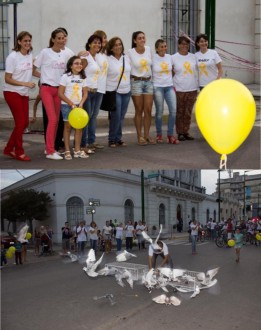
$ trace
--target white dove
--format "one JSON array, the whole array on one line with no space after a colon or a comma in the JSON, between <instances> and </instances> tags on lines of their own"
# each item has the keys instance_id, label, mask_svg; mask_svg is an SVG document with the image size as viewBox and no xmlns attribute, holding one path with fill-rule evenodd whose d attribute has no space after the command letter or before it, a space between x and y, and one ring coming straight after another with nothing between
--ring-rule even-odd
<instances>
[{"instance_id":1,"label":"white dove","mask_svg":"<svg viewBox=\"0 0 261 330\"><path fill-rule=\"evenodd\" d=\"M72 263L73 262L74 262L78 260L78 259L77 255L73 254L69 251L68 250L67 254L70 258Z\"/></svg>"},{"instance_id":2,"label":"white dove","mask_svg":"<svg viewBox=\"0 0 261 330\"><path fill-rule=\"evenodd\" d=\"M134 254L130 253L125 250L124 251L116 256L116 260L119 262L123 262L128 260L129 259L133 257L138 257Z\"/></svg>"},{"instance_id":3,"label":"white dove","mask_svg":"<svg viewBox=\"0 0 261 330\"><path fill-rule=\"evenodd\" d=\"M162 276L163 276L167 277L170 282L172 280L173 272L171 268L165 267L159 267L158 270Z\"/></svg>"},{"instance_id":4,"label":"white dove","mask_svg":"<svg viewBox=\"0 0 261 330\"><path fill-rule=\"evenodd\" d=\"M152 244L153 248L156 249L160 249L160 248L157 243L159 239L160 235L162 231L162 225L160 225L160 230L158 235L154 243L153 242L153 241L149 235L144 231L142 231L143 238Z\"/></svg>"},{"instance_id":5,"label":"white dove","mask_svg":"<svg viewBox=\"0 0 261 330\"><path fill-rule=\"evenodd\" d=\"M114 275L119 271L116 268L112 267L105 266L105 267L97 272L99 273L97 274L106 276L110 275L108 276L113 275Z\"/></svg>"},{"instance_id":6,"label":"white dove","mask_svg":"<svg viewBox=\"0 0 261 330\"><path fill-rule=\"evenodd\" d=\"M164 294L161 295L156 297L152 299L155 302L161 304L172 305L177 306L181 304L181 302L178 298L174 296L168 297Z\"/></svg>"},{"instance_id":7,"label":"white dove","mask_svg":"<svg viewBox=\"0 0 261 330\"><path fill-rule=\"evenodd\" d=\"M146 275L142 277L142 282L148 289L150 293L152 289L157 283L156 277L154 273L154 269L153 268L149 270Z\"/></svg>"},{"instance_id":8,"label":"white dove","mask_svg":"<svg viewBox=\"0 0 261 330\"><path fill-rule=\"evenodd\" d=\"M218 273L219 269L219 267L212 269L207 271L206 275L209 279L211 281L214 276Z\"/></svg>"},{"instance_id":9,"label":"white dove","mask_svg":"<svg viewBox=\"0 0 261 330\"><path fill-rule=\"evenodd\" d=\"M193 293L190 297L191 298L193 298L197 296L200 292L199 286L197 285L196 284L195 289Z\"/></svg>"},{"instance_id":10,"label":"white dove","mask_svg":"<svg viewBox=\"0 0 261 330\"><path fill-rule=\"evenodd\" d=\"M24 225L20 230L18 234L17 240L22 243L25 243L29 241L26 239L26 235L29 228L29 226L28 225Z\"/></svg>"},{"instance_id":11,"label":"white dove","mask_svg":"<svg viewBox=\"0 0 261 330\"><path fill-rule=\"evenodd\" d=\"M177 278L183 276L186 271L187 270L179 269L173 269L173 271L172 275L173 281L177 281Z\"/></svg>"},{"instance_id":12,"label":"white dove","mask_svg":"<svg viewBox=\"0 0 261 330\"><path fill-rule=\"evenodd\" d=\"M96 277L99 275L96 271L97 268L102 261L104 254L104 252L97 262L95 262L96 260L95 253L93 249L91 249L88 254L86 261L87 267L83 267L83 269L86 273L88 276L92 277Z\"/></svg>"},{"instance_id":13,"label":"white dove","mask_svg":"<svg viewBox=\"0 0 261 330\"><path fill-rule=\"evenodd\" d=\"M124 287L125 285L122 280L123 280L124 278L133 290L133 279L132 275L130 271L126 269L123 269L125 270L119 272L115 274L115 277L117 282L120 286Z\"/></svg>"}]
</instances>

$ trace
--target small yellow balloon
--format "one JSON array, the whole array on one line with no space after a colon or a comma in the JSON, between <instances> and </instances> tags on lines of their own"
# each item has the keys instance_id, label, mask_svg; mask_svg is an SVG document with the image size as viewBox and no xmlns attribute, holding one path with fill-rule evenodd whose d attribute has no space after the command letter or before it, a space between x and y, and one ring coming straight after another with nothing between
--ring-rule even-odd
<instances>
[{"instance_id":1,"label":"small yellow balloon","mask_svg":"<svg viewBox=\"0 0 261 330\"><path fill-rule=\"evenodd\" d=\"M14 253L16 249L14 246L10 246L12 247L9 247L8 251L10 251L10 253Z\"/></svg>"},{"instance_id":2,"label":"small yellow balloon","mask_svg":"<svg viewBox=\"0 0 261 330\"><path fill-rule=\"evenodd\" d=\"M256 235L256 239L259 241L261 241L261 235L257 233Z\"/></svg>"},{"instance_id":3,"label":"small yellow balloon","mask_svg":"<svg viewBox=\"0 0 261 330\"><path fill-rule=\"evenodd\" d=\"M27 231L26 238L28 240L30 240L32 236L32 234L28 232Z\"/></svg>"},{"instance_id":4,"label":"small yellow balloon","mask_svg":"<svg viewBox=\"0 0 261 330\"><path fill-rule=\"evenodd\" d=\"M218 153L227 155L235 151L245 140L249 134L254 124L256 115L256 105L253 97L250 91L241 83L235 80L229 79L220 79L212 82L205 87L200 93L196 103L195 112L197 123L202 134L210 146Z\"/></svg>"},{"instance_id":5,"label":"small yellow balloon","mask_svg":"<svg viewBox=\"0 0 261 330\"><path fill-rule=\"evenodd\" d=\"M228 246L233 247L235 245L235 241L231 239L231 240L228 241Z\"/></svg>"},{"instance_id":6,"label":"small yellow balloon","mask_svg":"<svg viewBox=\"0 0 261 330\"><path fill-rule=\"evenodd\" d=\"M75 108L71 110L68 117L68 120L71 126L72 127L76 129L81 129L85 127L88 123L89 122L89 118L88 114L84 109L80 108Z\"/></svg>"}]
</instances>

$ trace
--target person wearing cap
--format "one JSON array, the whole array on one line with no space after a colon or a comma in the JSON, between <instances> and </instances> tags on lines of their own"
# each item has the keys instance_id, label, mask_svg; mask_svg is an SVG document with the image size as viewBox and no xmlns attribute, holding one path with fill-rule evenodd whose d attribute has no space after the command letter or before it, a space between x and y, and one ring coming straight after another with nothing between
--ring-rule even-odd
<instances>
[{"instance_id":1,"label":"person wearing cap","mask_svg":"<svg viewBox=\"0 0 261 330\"><path fill-rule=\"evenodd\" d=\"M149 270L153 268L155 269L156 267L156 260L159 255L162 259L163 259L160 264L159 267L163 267L168 266L171 268L173 268L173 262L171 256L169 255L169 251L167 246L164 242L160 241L159 241L155 244L150 244L148 252L148 260Z\"/></svg>"}]
</instances>

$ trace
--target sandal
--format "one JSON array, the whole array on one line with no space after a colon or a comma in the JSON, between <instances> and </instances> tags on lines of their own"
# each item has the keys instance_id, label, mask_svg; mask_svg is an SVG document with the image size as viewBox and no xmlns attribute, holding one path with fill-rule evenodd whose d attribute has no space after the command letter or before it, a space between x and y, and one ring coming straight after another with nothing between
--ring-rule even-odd
<instances>
[{"instance_id":1,"label":"sandal","mask_svg":"<svg viewBox=\"0 0 261 330\"><path fill-rule=\"evenodd\" d=\"M124 147L128 145L124 142L124 141L120 140L117 142L116 143L117 146L121 146Z\"/></svg>"},{"instance_id":2,"label":"sandal","mask_svg":"<svg viewBox=\"0 0 261 330\"><path fill-rule=\"evenodd\" d=\"M146 140L148 144L155 145L156 143L156 141L150 137L147 137Z\"/></svg>"},{"instance_id":3,"label":"sandal","mask_svg":"<svg viewBox=\"0 0 261 330\"><path fill-rule=\"evenodd\" d=\"M74 158L89 158L89 156L82 150L78 151L74 151Z\"/></svg>"},{"instance_id":4,"label":"sandal","mask_svg":"<svg viewBox=\"0 0 261 330\"><path fill-rule=\"evenodd\" d=\"M156 138L156 142L159 143L163 143L163 139L161 134L157 134Z\"/></svg>"},{"instance_id":5,"label":"sandal","mask_svg":"<svg viewBox=\"0 0 261 330\"><path fill-rule=\"evenodd\" d=\"M168 136L167 138L167 142L170 144L178 144L181 142L173 136Z\"/></svg>"},{"instance_id":6,"label":"sandal","mask_svg":"<svg viewBox=\"0 0 261 330\"><path fill-rule=\"evenodd\" d=\"M81 148L81 150L82 150L87 154L95 154L95 151L86 147L85 148Z\"/></svg>"},{"instance_id":7,"label":"sandal","mask_svg":"<svg viewBox=\"0 0 261 330\"><path fill-rule=\"evenodd\" d=\"M115 148L116 146L115 142L113 141L109 141L108 146L112 148Z\"/></svg>"},{"instance_id":8,"label":"sandal","mask_svg":"<svg viewBox=\"0 0 261 330\"><path fill-rule=\"evenodd\" d=\"M4 150L3 154L10 157L15 159L16 157L16 153L15 155L14 151L8 151Z\"/></svg>"},{"instance_id":9,"label":"sandal","mask_svg":"<svg viewBox=\"0 0 261 330\"><path fill-rule=\"evenodd\" d=\"M65 151L64 154L64 159L67 160L72 160L72 157L70 151Z\"/></svg>"},{"instance_id":10,"label":"sandal","mask_svg":"<svg viewBox=\"0 0 261 330\"><path fill-rule=\"evenodd\" d=\"M148 144L146 140L144 139L146 138L140 137L138 140L138 144L142 146L144 146Z\"/></svg>"}]
</instances>

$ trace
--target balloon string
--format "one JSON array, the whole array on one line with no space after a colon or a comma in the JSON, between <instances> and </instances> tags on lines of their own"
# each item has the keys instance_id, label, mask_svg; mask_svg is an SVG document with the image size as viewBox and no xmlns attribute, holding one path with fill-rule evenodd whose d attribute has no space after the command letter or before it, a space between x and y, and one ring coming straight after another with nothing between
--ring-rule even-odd
<instances>
[{"instance_id":1,"label":"balloon string","mask_svg":"<svg viewBox=\"0 0 261 330\"><path fill-rule=\"evenodd\" d=\"M226 169L227 161L227 156L226 154L222 154L220 158L220 164L219 169L223 170L222 169L226 170L227 168Z\"/></svg>"}]
</instances>

